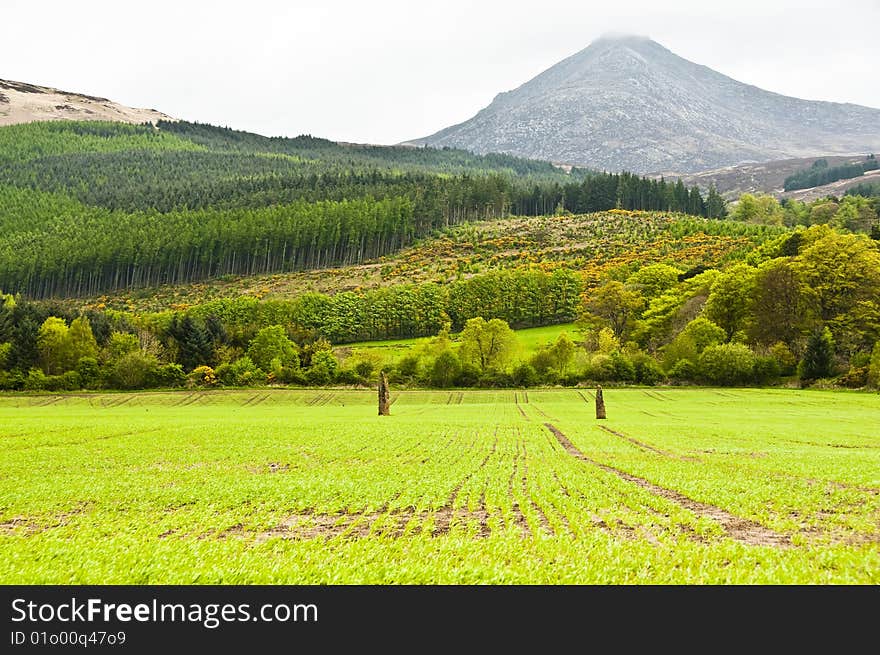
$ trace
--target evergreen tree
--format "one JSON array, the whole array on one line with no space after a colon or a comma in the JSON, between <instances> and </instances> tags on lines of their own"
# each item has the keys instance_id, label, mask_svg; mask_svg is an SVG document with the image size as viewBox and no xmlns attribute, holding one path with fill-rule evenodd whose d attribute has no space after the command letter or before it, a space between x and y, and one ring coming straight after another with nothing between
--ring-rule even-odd
<instances>
[{"instance_id":1,"label":"evergreen tree","mask_svg":"<svg viewBox=\"0 0 880 655\"><path fill-rule=\"evenodd\" d=\"M212 363L213 355L212 341L210 333L200 323L189 316L185 316L181 321L174 317L168 329L168 334L176 341L178 348L178 362L187 370L192 370L201 365L208 365Z\"/></svg>"},{"instance_id":2,"label":"evergreen tree","mask_svg":"<svg viewBox=\"0 0 880 655\"><path fill-rule=\"evenodd\" d=\"M799 368L799 376L802 380L809 381L833 376L834 354L834 341L828 326L815 332L810 337L807 343L804 355Z\"/></svg>"},{"instance_id":3,"label":"evergreen tree","mask_svg":"<svg viewBox=\"0 0 880 655\"><path fill-rule=\"evenodd\" d=\"M7 365L10 370L16 369L25 372L37 364L39 357L37 342L39 331L39 324L31 317L25 314L17 323L12 332L12 348L7 358Z\"/></svg>"},{"instance_id":4,"label":"evergreen tree","mask_svg":"<svg viewBox=\"0 0 880 655\"><path fill-rule=\"evenodd\" d=\"M716 187L712 185L709 190L706 202L706 215L710 218L720 219L727 217L727 211L726 202L722 196L717 191Z\"/></svg>"}]
</instances>

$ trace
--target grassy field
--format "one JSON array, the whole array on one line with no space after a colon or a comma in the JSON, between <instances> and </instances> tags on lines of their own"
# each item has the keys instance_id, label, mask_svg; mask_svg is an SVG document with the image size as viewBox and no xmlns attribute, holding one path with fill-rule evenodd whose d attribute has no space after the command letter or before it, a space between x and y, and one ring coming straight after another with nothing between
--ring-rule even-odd
<instances>
[{"instance_id":1,"label":"grassy field","mask_svg":"<svg viewBox=\"0 0 880 655\"><path fill-rule=\"evenodd\" d=\"M608 421L596 422L589 390L410 392L395 394L391 418L376 417L373 392L324 390L279 390L0 397L0 583L879 583L880 568L880 395L843 392L781 390L607 389Z\"/></svg>"},{"instance_id":2,"label":"grassy field","mask_svg":"<svg viewBox=\"0 0 880 655\"><path fill-rule=\"evenodd\" d=\"M526 356L531 355L542 347L552 345L561 333L565 332L572 340L577 341L582 338L580 330L574 322L555 325L521 329L515 331L520 350L520 356ZM336 351L347 352L359 351L377 353L385 361L394 363L420 346L428 343L434 338L430 337L419 338L375 341L351 343L338 347ZM460 334L451 334L452 341L457 341Z\"/></svg>"}]
</instances>

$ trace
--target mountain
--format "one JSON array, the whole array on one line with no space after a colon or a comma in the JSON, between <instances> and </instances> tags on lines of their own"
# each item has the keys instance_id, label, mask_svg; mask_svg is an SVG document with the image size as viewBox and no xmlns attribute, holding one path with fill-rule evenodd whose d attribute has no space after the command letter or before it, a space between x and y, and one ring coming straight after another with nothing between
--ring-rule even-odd
<instances>
[{"instance_id":1,"label":"mountain","mask_svg":"<svg viewBox=\"0 0 880 655\"><path fill-rule=\"evenodd\" d=\"M501 93L486 107L469 120L407 143L414 145L453 146L480 153L497 152L609 170L689 173L752 161L763 161L828 154L855 154L880 150L880 110L855 105L803 100L774 93L738 81L680 57L647 37L603 37L512 91Z\"/></svg>"},{"instance_id":2,"label":"mountain","mask_svg":"<svg viewBox=\"0 0 880 655\"><path fill-rule=\"evenodd\" d=\"M132 123L157 122L161 120L173 120L169 116L153 109L141 109L128 107L104 98L69 92L31 84L0 79L0 126L50 120L94 120Z\"/></svg>"}]
</instances>

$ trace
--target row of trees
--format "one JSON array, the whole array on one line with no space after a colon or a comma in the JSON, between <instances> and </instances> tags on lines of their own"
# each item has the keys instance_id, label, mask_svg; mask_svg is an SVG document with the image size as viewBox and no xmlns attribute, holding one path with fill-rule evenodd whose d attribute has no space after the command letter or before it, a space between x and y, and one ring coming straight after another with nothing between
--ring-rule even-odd
<instances>
[{"instance_id":1,"label":"row of trees","mask_svg":"<svg viewBox=\"0 0 880 655\"><path fill-rule=\"evenodd\" d=\"M871 170L876 170L880 165L874 154L870 154L863 162L846 164L830 168L827 159L820 159L814 162L810 168L802 170L786 178L784 182L785 191L811 188L831 183L840 180L858 177Z\"/></svg>"},{"instance_id":2,"label":"row of trees","mask_svg":"<svg viewBox=\"0 0 880 655\"><path fill-rule=\"evenodd\" d=\"M254 274L351 264L398 250L416 237L412 205L405 197L378 201L370 199L335 202L297 203L254 210L205 210L164 214L133 214L83 207L76 213L57 214L39 230L11 229L0 242L0 277L8 287L34 298L74 296L141 286L182 283L223 274ZM18 191L5 194L0 189L0 199L22 194Z\"/></svg>"},{"instance_id":3,"label":"row of trees","mask_svg":"<svg viewBox=\"0 0 880 655\"><path fill-rule=\"evenodd\" d=\"M68 326L65 320L51 315L36 332L37 365L25 371L0 372L0 389L65 390L110 388L131 389L189 386L256 386L269 384L322 385L332 384L363 385L375 383L379 369L386 370L395 384L442 388L463 387L529 387L545 384L575 385L613 382L652 385L660 383L694 383L718 385L765 385L796 375L807 384L842 372L836 359L834 338L827 327L811 334L799 359L781 342L762 350L726 338L724 330L702 315L691 321L675 339L686 340L694 356L670 360L650 354L632 342L622 345L610 327L587 333L587 339L578 345L563 331L555 341L531 353L524 353L513 330L502 319L471 318L454 340L446 329L392 363L370 350L356 350L339 359L325 340L298 345L281 324L262 327L243 348L215 367L201 362L191 368L175 362L163 363L155 353L156 344L130 333L112 330L102 347L94 336L88 317L78 317ZM190 364L211 359L211 341L218 337L205 327L203 336L195 338L185 320L167 331L177 340L177 358ZM872 351L856 358L837 382L851 387L880 387L880 340ZM0 348L0 366L9 357L9 343ZM679 342L666 355L683 350Z\"/></svg>"},{"instance_id":4,"label":"row of trees","mask_svg":"<svg viewBox=\"0 0 880 655\"><path fill-rule=\"evenodd\" d=\"M845 230L870 234L876 239L880 225L880 198L869 198L857 195L847 195L842 198L826 197L807 203L791 199L778 200L768 195L743 194L730 215L733 220L765 225L806 226L824 224Z\"/></svg>"}]
</instances>

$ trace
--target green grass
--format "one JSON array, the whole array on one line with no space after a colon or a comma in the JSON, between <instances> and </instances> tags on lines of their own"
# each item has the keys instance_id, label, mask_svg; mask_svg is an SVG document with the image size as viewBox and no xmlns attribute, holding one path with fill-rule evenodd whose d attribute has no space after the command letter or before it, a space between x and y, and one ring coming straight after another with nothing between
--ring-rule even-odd
<instances>
[{"instance_id":1,"label":"green grass","mask_svg":"<svg viewBox=\"0 0 880 655\"><path fill-rule=\"evenodd\" d=\"M609 420L596 422L589 390L414 392L395 393L391 418L377 417L372 392L272 389L243 391L0 396L2 454L0 458L0 582L20 583L880 583L880 396L860 393L787 390L613 389L605 391ZM566 449L546 424L558 429L589 461Z\"/></svg>"},{"instance_id":2,"label":"green grass","mask_svg":"<svg viewBox=\"0 0 880 655\"><path fill-rule=\"evenodd\" d=\"M574 323L563 324L532 328L525 329L516 331L517 337L520 344L527 352L531 353L539 349L543 346L549 345L556 341L556 340L561 333L566 332L573 341L578 341L582 338L579 329Z\"/></svg>"},{"instance_id":3,"label":"green grass","mask_svg":"<svg viewBox=\"0 0 880 655\"><path fill-rule=\"evenodd\" d=\"M516 330L517 340L521 348L520 355L526 357L530 355L542 347L553 343L563 331L573 340L578 341L581 337L578 326L573 323L563 324ZM386 362L395 362L421 345L425 345L431 341L431 337L374 341L345 344L341 349L364 351L380 354ZM457 342L458 334L452 334L452 342Z\"/></svg>"}]
</instances>

